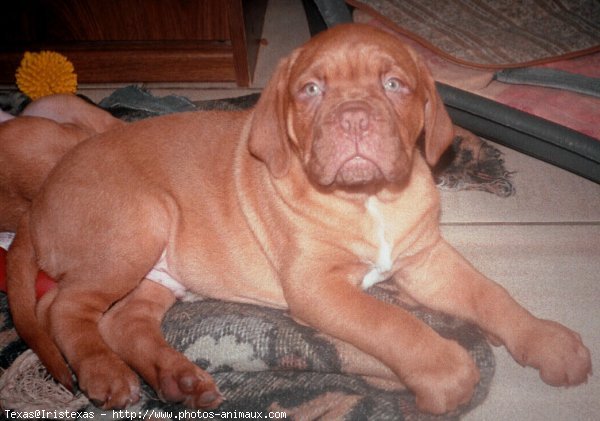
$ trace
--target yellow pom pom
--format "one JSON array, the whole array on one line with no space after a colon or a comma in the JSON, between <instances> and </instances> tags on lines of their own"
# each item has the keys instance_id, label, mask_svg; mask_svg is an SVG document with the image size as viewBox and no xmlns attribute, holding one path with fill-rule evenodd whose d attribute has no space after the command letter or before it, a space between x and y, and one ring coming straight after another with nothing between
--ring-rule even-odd
<instances>
[{"instance_id":1,"label":"yellow pom pom","mask_svg":"<svg viewBox=\"0 0 600 421\"><path fill-rule=\"evenodd\" d=\"M75 93L77 88L77 77L75 73L73 64L65 57L59 53L47 51L43 51L39 53L34 53L26 52L16 73L16 81L17 85L21 91L33 100L53 94L66 93Z\"/></svg>"}]
</instances>

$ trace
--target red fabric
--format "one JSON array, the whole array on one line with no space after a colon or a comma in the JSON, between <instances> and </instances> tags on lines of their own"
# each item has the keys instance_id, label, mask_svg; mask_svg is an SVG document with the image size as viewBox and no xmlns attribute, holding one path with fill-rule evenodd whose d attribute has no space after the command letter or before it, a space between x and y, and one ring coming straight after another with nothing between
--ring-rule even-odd
<instances>
[{"instance_id":1,"label":"red fabric","mask_svg":"<svg viewBox=\"0 0 600 421\"><path fill-rule=\"evenodd\" d=\"M520 85L510 85L497 96L491 98L501 103L562 125L594 138L600 140L600 99L571 92L554 89Z\"/></svg>"},{"instance_id":2,"label":"red fabric","mask_svg":"<svg viewBox=\"0 0 600 421\"><path fill-rule=\"evenodd\" d=\"M36 297L38 300L47 292L52 289L56 286L56 282L46 274L42 271L40 271L36 280L36 284L35 288L36 292ZM0 291L6 292L6 256L7 252L2 248L0 248Z\"/></svg>"}]
</instances>

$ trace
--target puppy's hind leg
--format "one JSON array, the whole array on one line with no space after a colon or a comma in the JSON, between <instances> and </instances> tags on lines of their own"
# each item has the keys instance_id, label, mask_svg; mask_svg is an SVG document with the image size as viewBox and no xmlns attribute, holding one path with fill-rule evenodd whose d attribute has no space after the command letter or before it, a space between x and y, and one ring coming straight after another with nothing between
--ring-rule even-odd
<instances>
[{"instance_id":1,"label":"puppy's hind leg","mask_svg":"<svg viewBox=\"0 0 600 421\"><path fill-rule=\"evenodd\" d=\"M126 363L137 371L153 388L162 399L173 402L182 402L186 407L207 409L216 408L223 400L221 395L211 376L169 345L164 338L160 328L165 312L175 303L175 297L170 290L152 281L144 279L138 287L106 313L100 323L100 331L104 339L109 345Z\"/></svg>"},{"instance_id":2,"label":"puppy's hind leg","mask_svg":"<svg viewBox=\"0 0 600 421\"><path fill-rule=\"evenodd\" d=\"M109 282L87 282L83 285L79 282L70 283L64 279L58 286L58 291L46 313L46 321L54 340L76 374L79 387L94 404L105 409L123 408L138 401L140 394L139 378L118 355L113 352L100 335L98 324L102 316L110 307L133 289L135 284L115 281Z\"/></svg>"},{"instance_id":3,"label":"puppy's hind leg","mask_svg":"<svg viewBox=\"0 0 600 421\"><path fill-rule=\"evenodd\" d=\"M99 332L99 323L105 313L137 287L160 255L164 246L163 233L143 232L148 226L139 226L137 232L131 230L127 232L115 231L102 237L100 233L95 236L100 244L108 244L105 237L117 238L114 242L103 250L93 247L64 246L67 242L55 243L55 249L65 262L70 255L72 264L63 263L67 269L60 277L58 291L46 313L47 322L52 336L76 375L80 389L96 404L106 409L125 407L138 401L140 390L138 377L106 343Z\"/></svg>"}]
</instances>

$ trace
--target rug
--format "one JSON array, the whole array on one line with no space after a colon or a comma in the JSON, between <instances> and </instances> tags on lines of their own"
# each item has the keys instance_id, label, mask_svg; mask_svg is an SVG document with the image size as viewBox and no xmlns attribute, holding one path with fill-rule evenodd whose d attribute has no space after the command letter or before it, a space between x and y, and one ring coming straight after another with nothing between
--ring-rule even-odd
<instances>
[{"instance_id":1,"label":"rug","mask_svg":"<svg viewBox=\"0 0 600 421\"><path fill-rule=\"evenodd\" d=\"M459 63L494 68L522 66L572 57L600 50L600 3L595 0L534 0L524 1L502 0L345 0L351 5L385 22L393 25L396 30L412 38L441 56Z\"/></svg>"},{"instance_id":2,"label":"rug","mask_svg":"<svg viewBox=\"0 0 600 421\"><path fill-rule=\"evenodd\" d=\"M198 302L179 302L168 312L163 324L163 330L168 341L198 365L210 372L227 399L218 410L222 412L244 411L285 413L288 419L301 420L327 419L367 420L454 420L481 403L487 395L494 372L494 357L489 345L478 328L421 308L410 310L445 337L456 340L470 352L480 370L481 380L470 403L443 417L435 417L421 413L416 409L413 395L397 383L377 377L387 374L387 369L374 359L350 346L292 321L284 311L244 304L207 300ZM47 392L49 379L40 386L22 373L27 381L19 378L12 386L15 390L0 389L0 407L17 411L30 410L63 410L71 403L44 402L36 387ZM6 295L0 294L0 366L6 368L27 348L17 336L8 313ZM148 414L155 410L165 414L180 414L186 409L179 405L161 402L147 385L143 385L142 401L128 409L133 414ZM80 394L76 403L81 406L69 409L99 419L122 419L111 412L95 408ZM389 283L369 289L369 293L384 301L400 305L394 294L394 287ZM173 416L161 419L178 419Z\"/></svg>"},{"instance_id":3,"label":"rug","mask_svg":"<svg viewBox=\"0 0 600 421\"><path fill-rule=\"evenodd\" d=\"M250 305L209 300L190 302L178 302L167 314L163 324L163 331L168 341L193 361L211 373L227 399L218 410L222 413L256 412L285 414L287 418L302 420L325 419L368 420L455 420L481 403L488 393L494 371L494 355L484 336L477 327L423 308L406 308L445 337L456 340L470 352L480 370L481 380L470 403L443 417L435 417L418 412L412 394L396 381L389 380L390 371L375 359L340 341L294 322L284 311ZM179 405L161 402L148 385L143 385L143 397L139 403L128 409L130 414L100 410L91 405L83 395L72 396L52 381L35 356L17 336L8 311L6 296L0 292L0 367L8 370L0 379L0 408L18 411L34 409L50 411L53 418L66 408L89 418L93 414L96 419L126 419L133 414L161 414L154 419L180 419L185 408ZM461 132L457 137L447 163L438 175L441 188L455 189L476 188L502 195L512 194L512 184L499 186L490 180L508 180L510 175L504 168L499 151L480 139ZM258 95L212 101L193 102L178 96L158 98L143 89L133 86L120 89L100 102L100 106L127 122L174 112L210 109L234 110L251 106L257 101ZM393 283L388 281L371 288L368 292L383 301L402 306ZM15 94L9 97L0 95L0 107L15 114L28 102L21 96Z\"/></svg>"}]
</instances>

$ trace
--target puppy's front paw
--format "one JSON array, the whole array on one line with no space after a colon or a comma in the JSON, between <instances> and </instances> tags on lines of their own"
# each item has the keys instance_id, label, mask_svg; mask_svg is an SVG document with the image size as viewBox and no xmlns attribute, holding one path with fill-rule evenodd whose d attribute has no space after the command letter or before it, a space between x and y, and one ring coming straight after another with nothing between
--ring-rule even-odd
<instances>
[{"instance_id":1,"label":"puppy's front paw","mask_svg":"<svg viewBox=\"0 0 600 421\"><path fill-rule=\"evenodd\" d=\"M415 393L417 407L422 411L437 414L442 414L454 410L460 405L469 402L473 394L475 387L479 381L479 372L473 360L465 349L453 341L440 338L440 341L435 343L423 353L418 356L419 360L411 370L409 376L404 376L404 380L409 388Z\"/></svg>"},{"instance_id":2,"label":"puppy's front paw","mask_svg":"<svg viewBox=\"0 0 600 421\"><path fill-rule=\"evenodd\" d=\"M522 365L537 368L543 381L554 386L569 386L585 383L592 370L590 353L578 334L558 323L552 321L539 319L527 330L527 334L522 336L519 342L513 349L509 349L516 361Z\"/></svg>"},{"instance_id":3,"label":"puppy's front paw","mask_svg":"<svg viewBox=\"0 0 600 421\"><path fill-rule=\"evenodd\" d=\"M115 357L108 355L102 354L95 357L88 358L83 361L78 368L77 373L78 383L79 387L95 405L104 409L118 409L125 408L130 405L137 403L140 398L140 385L138 376L122 361Z\"/></svg>"}]
</instances>

